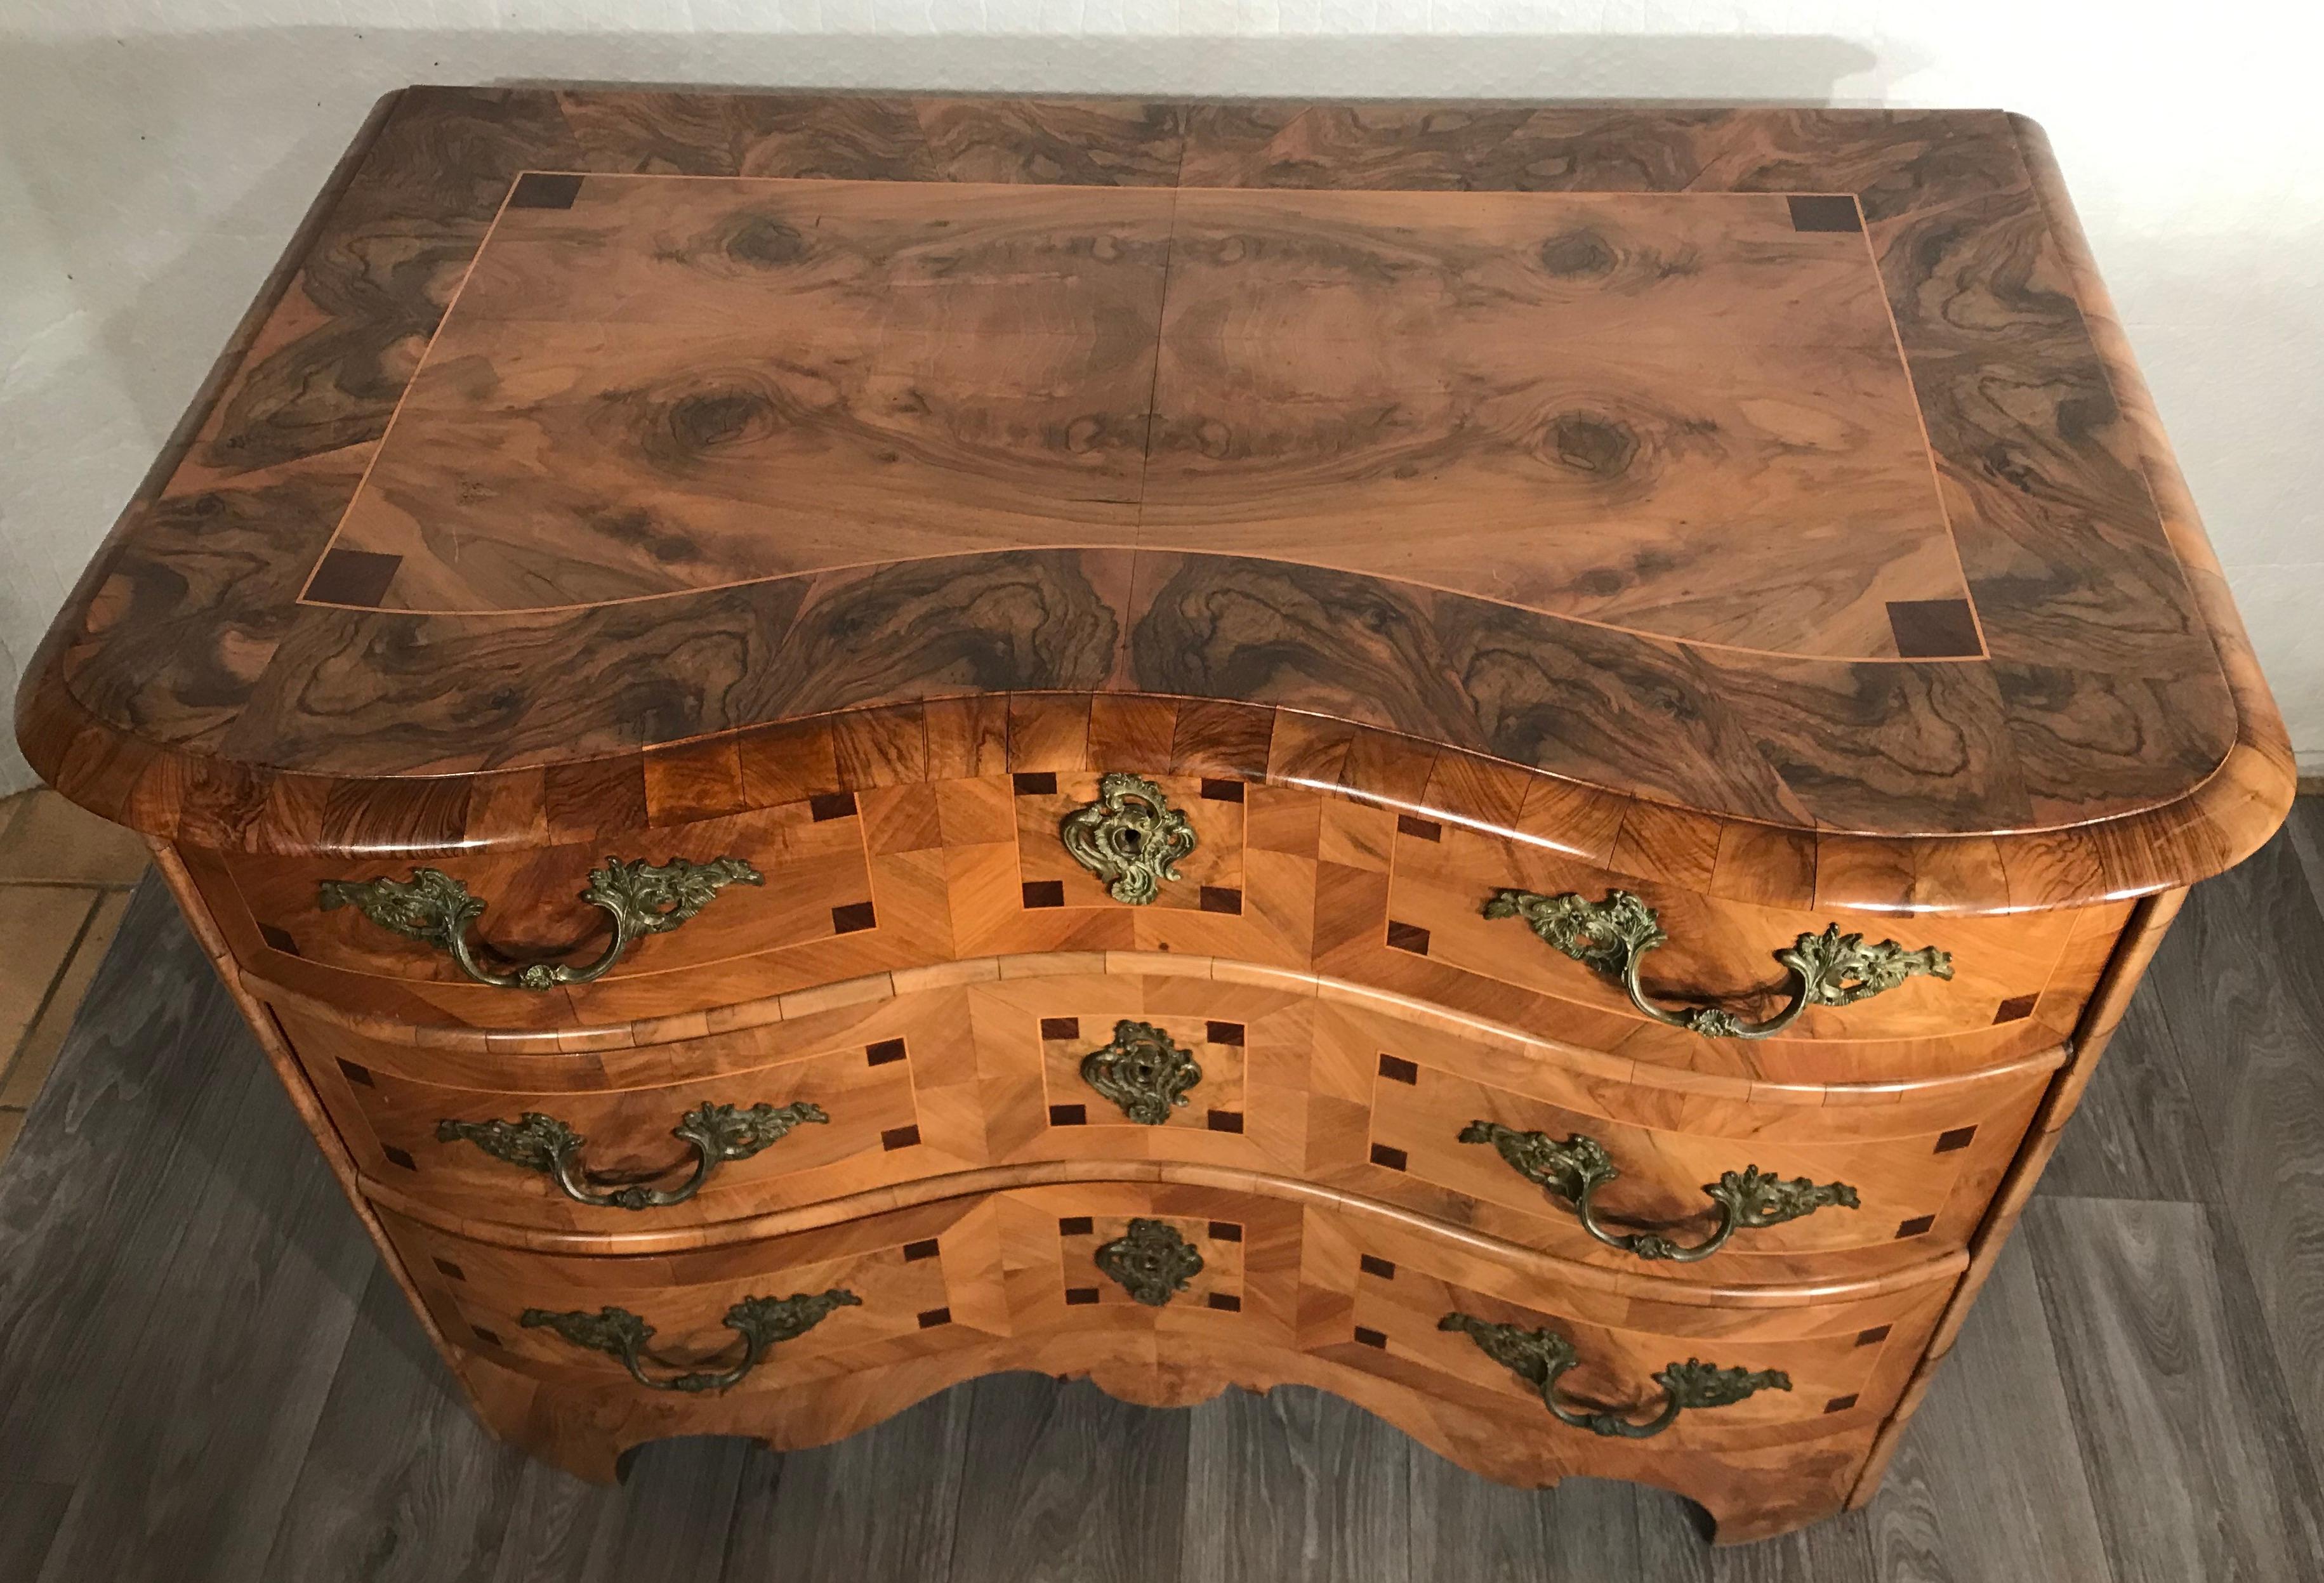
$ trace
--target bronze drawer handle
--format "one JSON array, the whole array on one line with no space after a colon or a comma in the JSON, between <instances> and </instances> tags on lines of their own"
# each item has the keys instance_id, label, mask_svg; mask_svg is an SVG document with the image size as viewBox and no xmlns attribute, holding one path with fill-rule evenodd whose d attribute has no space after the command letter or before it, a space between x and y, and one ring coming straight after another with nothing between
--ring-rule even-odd
<instances>
[{"instance_id":1,"label":"bronze drawer handle","mask_svg":"<svg viewBox=\"0 0 2324 1583\"><path fill-rule=\"evenodd\" d=\"M1084 1056L1079 1074L1098 1094L1116 1104L1130 1121L1156 1127L1167 1122L1173 1109L1186 1106L1188 1092L1201 1082L1204 1072L1190 1052L1176 1045L1165 1030L1145 1022L1124 1018L1117 1022L1111 1043Z\"/></svg>"},{"instance_id":2,"label":"bronze drawer handle","mask_svg":"<svg viewBox=\"0 0 2324 1583\"><path fill-rule=\"evenodd\" d=\"M1100 1271L1122 1286L1135 1301L1148 1307L1163 1307L1205 1267L1201 1254L1167 1222L1148 1218L1133 1218L1122 1236L1102 1245L1094 1251L1093 1261Z\"/></svg>"},{"instance_id":3,"label":"bronze drawer handle","mask_svg":"<svg viewBox=\"0 0 2324 1583\"><path fill-rule=\"evenodd\" d=\"M603 867L591 870L580 899L608 913L613 935L599 959L583 967L532 962L503 974L479 966L468 940L468 929L487 907L459 880L434 868L414 867L410 879L326 880L319 887L318 905L326 912L351 904L376 925L446 950L466 977L482 985L537 990L596 980L614 966L637 937L672 931L696 916L728 884L763 884L760 871L743 860L725 856L700 864L678 858L660 865L607 857Z\"/></svg>"},{"instance_id":4,"label":"bronze drawer handle","mask_svg":"<svg viewBox=\"0 0 2324 1583\"><path fill-rule=\"evenodd\" d=\"M652 1389L693 1394L726 1391L752 1372L773 1346L805 1334L839 1306L861 1306L861 1299L850 1292L835 1288L816 1294L797 1293L784 1299L748 1295L727 1310L723 1323L743 1338L744 1354L732 1367L716 1372L687 1371L658 1379L644 1371L644 1347L656 1331L641 1316L624 1309L607 1305L593 1314L586 1311L553 1311L536 1308L524 1310L520 1321L526 1328L549 1328L569 1343L615 1358L639 1384Z\"/></svg>"},{"instance_id":5,"label":"bronze drawer handle","mask_svg":"<svg viewBox=\"0 0 2324 1583\"><path fill-rule=\"evenodd\" d=\"M673 1190L644 1186L644 1180L669 1173L661 1169L626 1177L586 1170L578 1158L586 1139L564 1121L541 1112L525 1112L516 1120L440 1120L436 1132L438 1142L469 1141L497 1159L547 1174L570 1200L592 1207L639 1210L678 1204L695 1196L718 1164L753 1156L803 1123L828 1123L829 1117L815 1103L801 1101L779 1107L761 1103L746 1109L706 1102L686 1113L671 1133L696 1151L692 1177ZM592 1183L626 1183L609 1192L597 1192Z\"/></svg>"},{"instance_id":6,"label":"bronze drawer handle","mask_svg":"<svg viewBox=\"0 0 2324 1583\"><path fill-rule=\"evenodd\" d=\"M1748 1371L1739 1367L1723 1367L1694 1359L1667 1365L1652 1376L1665 1392L1665 1404L1655 1418L1640 1423L1615 1411L1581 1412L1562 1404L1555 1393L1556 1381L1581 1361L1572 1341L1551 1329L1526 1330L1452 1311L1440 1319L1439 1330L1466 1332L1480 1349L1536 1388L1547 1410L1561 1422L1606 1437L1646 1439L1667 1429L1683 1411L1720 1407L1738 1403L1762 1389L1793 1390L1791 1378L1782 1370Z\"/></svg>"},{"instance_id":7,"label":"bronze drawer handle","mask_svg":"<svg viewBox=\"0 0 2324 1583\"><path fill-rule=\"evenodd\" d=\"M1611 1233L1597 1223L1594 1201L1596 1191L1619 1175L1603 1145L1583 1134L1573 1134L1561 1143L1541 1131L1520 1131L1481 1118L1469 1123L1458 1136L1460 1142L1492 1144L1505 1162L1530 1181L1571 1201L1582 1228L1594 1240L1648 1261L1696 1262L1719 1251L1738 1229L1761 1229L1797 1219L1828 1206L1860 1207L1856 1189L1844 1183L1818 1184L1804 1176L1784 1180L1748 1164L1741 1172L1727 1172L1702 1190L1721 1208L1720 1225L1704 1242L1685 1247L1655 1232Z\"/></svg>"},{"instance_id":8,"label":"bronze drawer handle","mask_svg":"<svg viewBox=\"0 0 2324 1583\"><path fill-rule=\"evenodd\" d=\"M1108 886L1116 901L1140 907L1155 900L1160 881L1180 879L1175 864L1195 851L1196 836L1185 815L1171 806L1160 786L1140 775L1114 772L1101 777L1098 799L1065 815L1058 831L1065 848L1074 860Z\"/></svg>"},{"instance_id":9,"label":"bronze drawer handle","mask_svg":"<svg viewBox=\"0 0 2324 1583\"><path fill-rule=\"evenodd\" d=\"M1601 903L1591 903L1574 893L1550 896L1517 888L1502 888L1484 903L1485 918L1522 917L1543 941L1578 962L1618 979L1637 1009L1660 1022L1711 1037L1763 1038L1782 1033L1811 1005L1842 1007L1890 989L1915 974L1950 980L1954 973L1950 953L1933 946L1910 952L1892 940L1868 945L1859 934L1841 934L1836 923L1821 934L1801 934L1793 945L1773 954L1795 978L1793 998L1786 1008L1763 1022L1748 1024L1723 1008L1694 1008L1674 1012L1648 1001L1638 980L1644 958L1668 939L1653 909L1629 891L1615 889Z\"/></svg>"}]
</instances>

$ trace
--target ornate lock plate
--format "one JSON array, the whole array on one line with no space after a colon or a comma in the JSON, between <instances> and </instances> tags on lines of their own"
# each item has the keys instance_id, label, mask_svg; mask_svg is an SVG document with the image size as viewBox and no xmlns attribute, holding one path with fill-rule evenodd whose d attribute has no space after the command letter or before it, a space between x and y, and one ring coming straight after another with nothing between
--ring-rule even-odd
<instances>
[{"instance_id":1,"label":"ornate lock plate","mask_svg":"<svg viewBox=\"0 0 2324 1583\"><path fill-rule=\"evenodd\" d=\"M1098 1247L1093 1259L1100 1271L1118 1283L1139 1303L1157 1308L1165 1305L1205 1267L1200 1253L1167 1222L1140 1217L1130 1220L1124 1235Z\"/></svg>"},{"instance_id":2,"label":"ornate lock plate","mask_svg":"<svg viewBox=\"0 0 2324 1583\"><path fill-rule=\"evenodd\" d=\"M1084 1056L1080 1068L1082 1077L1095 1091L1119 1107L1129 1121L1156 1127L1167 1123L1173 1109L1187 1105L1187 1093L1202 1081L1204 1072L1190 1052L1176 1045L1164 1029L1144 1022L1123 1018L1116 1024L1111 1043Z\"/></svg>"},{"instance_id":3,"label":"ornate lock plate","mask_svg":"<svg viewBox=\"0 0 2324 1583\"><path fill-rule=\"evenodd\" d=\"M1172 806L1159 785L1139 775L1114 772L1101 777L1099 799L1066 815L1060 824L1060 839L1069 855L1109 887L1114 899L1135 907L1154 901L1161 882L1180 879L1176 864L1196 850L1196 836L1185 815Z\"/></svg>"}]
</instances>

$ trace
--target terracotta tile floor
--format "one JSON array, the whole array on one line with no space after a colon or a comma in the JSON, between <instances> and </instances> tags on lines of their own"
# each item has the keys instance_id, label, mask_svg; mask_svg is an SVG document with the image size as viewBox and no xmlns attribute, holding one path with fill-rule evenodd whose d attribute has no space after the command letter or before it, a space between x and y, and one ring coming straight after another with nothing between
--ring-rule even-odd
<instances>
[{"instance_id":1,"label":"terracotta tile floor","mask_svg":"<svg viewBox=\"0 0 2324 1583\"><path fill-rule=\"evenodd\" d=\"M147 852L140 839L78 808L51 791L42 787L0 800L0 1158L12 1147L126 907L129 891L147 869Z\"/></svg>"}]
</instances>

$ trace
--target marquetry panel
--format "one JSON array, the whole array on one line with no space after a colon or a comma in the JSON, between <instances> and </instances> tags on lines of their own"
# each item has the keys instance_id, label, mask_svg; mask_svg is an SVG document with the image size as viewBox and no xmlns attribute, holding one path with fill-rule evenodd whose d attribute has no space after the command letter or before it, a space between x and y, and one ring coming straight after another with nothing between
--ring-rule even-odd
<instances>
[{"instance_id":1,"label":"marquetry panel","mask_svg":"<svg viewBox=\"0 0 2324 1583\"><path fill-rule=\"evenodd\" d=\"M1907 1087L1872 1083L1834 1088L1724 1084L1583 1053L1567 1054L1473 1027L1462 1033L1358 1006L1327 1003L1318 1008L1310 1068L1306 1171L1315 1180L1584 1262L1669 1277L1753 1280L1899 1269L1961 1244L1977 1226L2064 1053L2058 1050L1972 1078ZM1545 1133L1561 1143L1578 1132L1603 1145L1620 1175L1597 1193L1598 1219L1614 1235L1655 1230L1684 1246L1702 1242L1719 1223L1703 1187L1746 1167L1856 1188L1860 1208L1834 1204L1781 1225L1740 1230L1702 1264L1644 1261L1587 1237L1568 1201L1517 1173L1490 1144L1459 1141L1471 1120Z\"/></svg>"},{"instance_id":2,"label":"marquetry panel","mask_svg":"<svg viewBox=\"0 0 2324 1583\"><path fill-rule=\"evenodd\" d=\"M1813 1109L1729 1103L1718 1132L1660 1130L1536 1100L1413 1061L1375 1079L1365 1133L1313 1122L1312 1166L1320 1179L1580 1258L1636 1264L1632 1256L1584 1239L1568 1201L1517 1174L1489 1144L1458 1141L1466 1124L1480 1119L1563 1140L1581 1133L1603 1145L1621 1175L1594 1196L1596 1219L1611 1233L1657 1232L1682 1245L1700 1244L1718 1228L1720 1215L1703 1188L1749 1164L1778 1176L1853 1186L1859 1207L1834 1204L1776 1226L1740 1230L1701 1268L1726 1279L1748 1279L1764 1267L1793 1274L1902 1262L1961 1243L1977 1223L2040 1098L2047 1073L2026 1072L2010 1091L1986 1096L2000 1108L1952 1128L1893 1106L1863 1109L1885 1123L1884 1137L1818 1130ZM1323 1156L1323 1138L1357 1145Z\"/></svg>"},{"instance_id":3,"label":"marquetry panel","mask_svg":"<svg viewBox=\"0 0 2324 1583\"><path fill-rule=\"evenodd\" d=\"M430 860L426 865L451 874L489 905L469 934L482 952L587 962L606 937L606 915L579 899L591 870L610 856L654 863L736 857L754 865L763 881L727 885L691 923L636 941L608 979L663 972L863 931L877 923L864 820L854 794L844 792L734 816L697 821L611 841L549 846L516 853ZM238 897L265 945L277 953L323 966L458 985L466 981L446 953L380 928L350 905L326 912L318 904L318 886L326 879L409 879L414 863L381 861L244 858L230 865Z\"/></svg>"},{"instance_id":4,"label":"marquetry panel","mask_svg":"<svg viewBox=\"0 0 2324 1583\"><path fill-rule=\"evenodd\" d=\"M965 994L938 990L905 999L866 1004L639 1052L498 1055L482 1063L364 1038L328 1021L283 1009L274 1015L361 1172L387 1189L484 1222L604 1233L687 1227L777 1210L977 1166L988 1158ZM786 1106L801 1100L819 1106L829 1120L802 1123L752 1157L716 1164L690 1200L634 1210L576 1203L544 1173L493 1156L466 1138L439 1139L438 1123L553 1116L588 1140L580 1156L604 1191L647 1172L650 1185L674 1188L691 1175L696 1152L671 1133L687 1112L702 1104Z\"/></svg>"},{"instance_id":5,"label":"marquetry panel","mask_svg":"<svg viewBox=\"0 0 2324 1583\"><path fill-rule=\"evenodd\" d=\"M1082 771L1019 773L1010 778L1011 804L1019 847L1019 865L1026 907L1102 906L1111 900L1106 886L1074 860L1059 837L1064 818L1098 800L1102 772L1127 767L1103 762ZM1145 910L1193 910L1240 916L1244 878L1240 858L1244 842L1244 783L1235 779L1164 776L1150 778L1162 789L1173 809L1185 816L1196 839L1193 851L1175 865L1180 878L1162 884Z\"/></svg>"},{"instance_id":6,"label":"marquetry panel","mask_svg":"<svg viewBox=\"0 0 2324 1583\"><path fill-rule=\"evenodd\" d=\"M1093 773L1028 771L825 796L643 834L644 850L709 857L740 846L765 853L766 886L731 885L681 928L642 939L604 980L539 994L461 982L441 949L383 930L347 907L325 915L311 905L316 876L347 865L189 851L187 861L239 959L267 981L320 1001L398 1020L560 1036L559 1029L654 1026L641 1040L685 1036L694 1020L886 971L983 957L1064 953L1185 953L1322 973L1674 1069L1754 1081L1858 1081L1871 1045L1889 1079L1963 1073L2035 1054L2064 1038L2096 979L2127 905L1979 917L1752 905L1676 888L1517 841L1304 789L1214 777L1165 778L1201 834L1181 879L1143 907L1120 904L1066 855L1054 828L1063 811L1094 795ZM1554 952L1517 919L1484 919L1482 901L1504 885L1600 899L1619 887L1652 904L1671 938L1647 958L1647 991L1665 1006L1718 1005L1757 1017L1782 1007L1792 981L1774 953L1826 926L1951 952L1952 980L1919 977L1848 1008L1812 1008L1781 1036L1762 1041L1705 1038L1641 1016L1610 978ZM569 960L586 960L604 942L600 915L573 899L596 849L558 846L521 857L443 858L438 864L493 902L481 932L500 944L499 917L558 921ZM503 910L499 895L531 899Z\"/></svg>"},{"instance_id":7,"label":"marquetry panel","mask_svg":"<svg viewBox=\"0 0 2324 1583\"><path fill-rule=\"evenodd\" d=\"M278 1008L277 1017L364 1173L393 1194L482 1222L603 1232L676 1231L988 1166L1120 1168L1173 1161L1329 1185L1575 1260L1659 1281L1859 1278L1917 1265L1961 1246L1985 1210L2062 1051L1965 1078L1918 1084L1756 1085L1662 1070L1285 983L1272 986L1189 973L1093 971L1102 958L1004 959L976 981L854 999L794 1017L655 1046L574 1052L432 1049L366 1037L301 1008ZM590 1138L586 1161L602 1173L669 1166L658 1184L681 1180L691 1154L670 1129L693 1105L798 1101L821 1104L832 1120L802 1126L749 1160L723 1164L687 1202L632 1211L576 1204L544 1175L486 1156L472 1141L438 1141L438 1122L550 1114ZM1603 1144L1621 1174L1598 1195L1600 1222L1617 1234L1650 1229L1692 1245L1717 1225L1704 1186L1744 1167L1854 1187L1860 1207L1830 1206L1783 1225L1739 1231L1702 1265L1643 1260L1586 1237L1568 1202L1517 1175L1489 1145L1459 1140L1476 1120ZM1082 1064L1127 1022L1157 1028L1203 1072L1158 1125L1135 1121L1083 1077Z\"/></svg>"},{"instance_id":8,"label":"marquetry panel","mask_svg":"<svg viewBox=\"0 0 2324 1583\"><path fill-rule=\"evenodd\" d=\"M1296 1175L1304 1163L1309 1042L1315 1001L1306 993L1167 975L1065 975L1004 979L972 991L971 1003L990 1147L995 1163L1050 1159L1185 1159ZM1123 1020L1157 1027L1202 1067L1202 1079L1158 1127L1136 1123L1083 1079L1084 1057L1108 1044Z\"/></svg>"},{"instance_id":9,"label":"marquetry panel","mask_svg":"<svg viewBox=\"0 0 2324 1583\"><path fill-rule=\"evenodd\" d=\"M1637 1016L1617 982L1545 944L1519 918L1485 919L1481 906L1497 889L1514 888L1551 895L1577 893L1594 904L1618 888L1636 893L1654 909L1669 941L1649 953L1643 983L1650 999L1675 1008L1718 1003L1750 1018L1766 1017L1784 1007L1792 980L1773 953L1832 925L1873 942L1893 939L1911 950L1932 945L1952 953L1952 979L1920 976L1850 1007L1810 1007L1785 1037L1881 1039L1968 1034L2027 1017L2058 964L2074 919L2070 912L1969 918L1748 906L1583 864L1554 851L1447 824L1416 835L1409 820L1396 840L1388 900L1389 945L1420 930L1429 960L1618 1016Z\"/></svg>"},{"instance_id":10,"label":"marquetry panel","mask_svg":"<svg viewBox=\"0 0 2324 1583\"><path fill-rule=\"evenodd\" d=\"M521 1255L446 1235L391 1215L387 1221L435 1317L457 1344L549 1379L587 1384L614 1379L633 1389L616 1359L576 1347L547 1329L521 1323L527 1310L594 1312L608 1305L635 1312L654 1327L651 1347L666 1375L678 1367L717 1367L742 1349L721 1319L742 1298L846 1290L860 1302L836 1308L811 1330L772 1349L766 1366L736 1388L762 1389L968 1344L979 1335L1006 1334L1011 1322L1001 1302L995 1206L966 1201L805 1233L779 1241L672 1256L560 1259Z\"/></svg>"},{"instance_id":11,"label":"marquetry panel","mask_svg":"<svg viewBox=\"0 0 2324 1583\"><path fill-rule=\"evenodd\" d=\"M1037 1265L1045 1275L1053 1267L1056 1276L1056 1302L1064 1308L1148 1309L1160 1324L1182 1324L1199 1315L1240 1315L1250 1294L1243 1268L1248 1225L1244 1219L1179 1215L1139 1216L1116 1213L1056 1217L1056 1248ZM1107 1273L1098 1258L1102 1249L1130 1234L1132 1221L1143 1219L1166 1226L1202 1263L1159 1308L1140 1302L1130 1289ZM1283 1228L1296 1228L1297 1210L1286 1205L1264 1203L1261 1223L1280 1239ZM1004 1211L1003 1223L1012 1231L1012 1245L1040 1246L1041 1239L1029 1217ZM1019 1316L1060 1322L1048 1313L1048 1293L1038 1293L1036 1306Z\"/></svg>"},{"instance_id":12,"label":"marquetry panel","mask_svg":"<svg viewBox=\"0 0 2324 1583\"><path fill-rule=\"evenodd\" d=\"M1364 1401L1364 1376L1487 1416L1580 1471L1618 1471L1629 1456L1548 1416L1536 1396L1460 1334L1436 1329L1445 1312L1559 1330L1584 1359L1564 1385L1566 1400L1649 1416L1659 1404L1653 1371L1688 1358L1791 1375L1792 1390L1768 1389L1732 1407L1683 1413L1655 1449L1750 1451L1874 1424L1893 1403L1944 1297L1954 1265L1912 1284L1837 1300L1777 1291L1756 1305L1674 1288L1667 1301L1555 1279L1555 1265L1522 1254L1508 1260L1424 1222L1225 1189L1168 1183L1074 1183L960 1197L777 1237L662 1255L571 1256L524 1252L447 1234L391 1212L385 1219L435 1316L466 1349L557 1388L586 1387L650 1399L609 1359L517 1322L525 1310L631 1309L655 1325L654 1350L675 1365L715 1367L739 1354L719 1319L740 1297L845 1289L862 1299L787 1343L733 1394L755 1394L1004 1343L1047 1346L1106 1380L1106 1362L1195 1368L1213 1351L1240 1359L1235 1377L1256 1385L1301 1378L1343 1385ZM1099 1251L1140 1219L1160 1221L1201 1261L1165 1302L1140 1302L1098 1265Z\"/></svg>"},{"instance_id":13,"label":"marquetry panel","mask_svg":"<svg viewBox=\"0 0 2324 1583\"><path fill-rule=\"evenodd\" d=\"M1636 1420L1650 1419L1663 1404L1655 1371L1691 1358L1750 1370L1781 1370L1791 1388L1766 1388L1730 1406L1683 1412L1656 1440L1663 1449L1765 1446L1821 1437L1845 1424L1877 1423L1896 1400L1944 1296L1941 1282L1859 1302L1775 1311L1736 1310L1697 1302L1609 1306L1511 1277L1420 1239L1316 1218L1310 1222L1300 1345L1344 1366L1419 1385L1428 1395L1548 1418L1536 1390L1480 1349L1467 1334L1438 1328L1451 1311L1526 1330L1549 1329L1571 1341L1581 1361L1559 1384L1559 1398L1578 1411L1619 1410Z\"/></svg>"},{"instance_id":14,"label":"marquetry panel","mask_svg":"<svg viewBox=\"0 0 2324 1583\"><path fill-rule=\"evenodd\" d=\"M1341 817L1373 824L1370 842L1347 848L1357 861L1324 866L1318 888L1333 897L1335 926L1318 928L1318 969L1654 1063L1772 1081L1843 1081L1875 1072L1886 1077L1970 1072L2053 1047L2070 1033L2104 960L2097 941L2120 929L2128 905L1989 916L1747 905L1585 863L1541 844L1489 836L1447 824L1358 809ZM1919 976L1845 1008L1812 1006L1781 1035L1766 1039L1706 1038L1654 1021L1633 1008L1618 981L1545 944L1520 918L1486 919L1483 901L1503 887L1601 901L1614 889L1631 890L1654 908L1669 941L1647 954L1643 980L1649 999L1674 1011L1716 1005L1757 1020L1783 1009L1796 981L1775 953L1828 927L1913 948L1933 945L1951 953L1952 979Z\"/></svg>"}]
</instances>

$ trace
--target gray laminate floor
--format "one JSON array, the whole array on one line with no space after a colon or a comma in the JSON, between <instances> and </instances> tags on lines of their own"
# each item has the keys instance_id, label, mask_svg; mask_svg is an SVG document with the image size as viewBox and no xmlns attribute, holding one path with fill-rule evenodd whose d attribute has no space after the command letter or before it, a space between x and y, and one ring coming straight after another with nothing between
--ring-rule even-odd
<instances>
[{"instance_id":1,"label":"gray laminate floor","mask_svg":"<svg viewBox=\"0 0 2324 1583\"><path fill-rule=\"evenodd\" d=\"M850 1442L788 1457L716 1440L649 1447L621 1489L586 1487L493 1445L470 1420L163 894L141 890L54 1073L0 1174L0 1583L384 1579L854 1580L1219 1580L1747 1579L2302 1583L2324 1569L2324 805L2303 801L2292 829L2237 871L2199 889L2172 935L2027 1218L1876 1501L1867 1511L1763 1546L1708 1551L1673 1496L1587 1480L1526 1493L1484 1484L1335 1400L1303 1390L1226 1397L1189 1412L1144 1412L1041 1376L1003 1376L957 1388Z\"/></svg>"}]
</instances>

